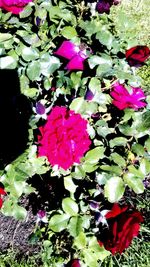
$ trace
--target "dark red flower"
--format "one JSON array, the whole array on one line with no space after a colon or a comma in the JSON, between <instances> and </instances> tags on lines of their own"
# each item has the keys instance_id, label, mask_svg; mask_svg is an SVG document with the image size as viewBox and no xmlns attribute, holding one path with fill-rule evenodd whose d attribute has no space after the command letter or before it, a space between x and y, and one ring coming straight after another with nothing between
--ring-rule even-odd
<instances>
[{"instance_id":1,"label":"dark red flower","mask_svg":"<svg viewBox=\"0 0 150 267\"><path fill-rule=\"evenodd\" d=\"M0 209L2 207L3 201L1 197L1 195L5 195L6 193L3 188L0 188Z\"/></svg>"},{"instance_id":2,"label":"dark red flower","mask_svg":"<svg viewBox=\"0 0 150 267\"><path fill-rule=\"evenodd\" d=\"M111 5L110 4L107 0L101 0L97 3L96 7L96 11L97 9L98 13L103 14L104 13L109 14Z\"/></svg>"},{"instance_id":3,"label":"dark red flower","mask_svg":"<svg viewBox=\"0 0 150 267\"><path fill-rule=\"evenodd\" d=\"M98 13L102 14L104 13L109 14L111 6L114 5L115 5L119 4L120 0L99 0L97 4L96 5L96 9L98 12Z\"/></svg>"},{"instance_id":4,"label":"dark red flower","mask_svg":"<svg viewBox=\"0 0 150 267\"><path fill-rule=\"evenodd\" d=\"M146 46L145 46L140 45L133 47L127 50L125 54L126 58L127 61L130 66L138 67L143 66L145 61L147 60L150 55L150 49Z\"/></svg>"},{"instance_id":5,"label":"dark red flower","mask_svg":"<svg viewBox=\"0 0 150 267\"><path fill-rule=\"evenodd\" d=\"M81 267L80 262L80 260L78 259L73 259L67 263L66 267Z\"/></svg>"},{"instance_id":6,"label":"dark red flower","mask_svg":"<svg viewBox=\"0 0 150 267\"><path fill-rule=\"evenodd\" d=\"M110 251L112 254L119 253L121 254L125 249L129 247L134 237L138 235L140 227L140 223L143 222L143 218L139 211L129 209L129 207L127 206L120 207L117 203L115 203L112 208L112 210L108 212L105 216L107 220L108 226L107 232L103 233L99 239L98 243L101 245L103 244L106 250Z\"/></svg>"}]
</instances>

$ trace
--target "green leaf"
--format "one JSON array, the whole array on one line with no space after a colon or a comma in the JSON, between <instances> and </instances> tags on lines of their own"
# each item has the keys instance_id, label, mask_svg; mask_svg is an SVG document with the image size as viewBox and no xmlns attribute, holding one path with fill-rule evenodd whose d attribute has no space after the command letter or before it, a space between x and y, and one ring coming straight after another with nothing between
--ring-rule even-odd
<instances>
[{"instance_id":1,"label":"green leaf","mask_svg":"<svg viewBox=\"0 0 150 267\"><path fill-rule=\"evenodd\" d=\"M0 33L0 43L7 41L13 38L13 36L9 33Z\"/></svg>"},{"instance_id":2,"label":"green leaf","mask_svg":"<svg viewBox=\"0 0 150 267\"><path fill-rule=\"evenodd\" d=\"M40 65L38 61L35 61L31 62L28 66L27 71L27 75L31 81L34 81L39 79L41 73L41 69Z\"/></svg>"},{"instance_id":3,"label":"green leaf","mask_svg":"<svg viewBox=\"0 0 150 267\"><path fill-rule=\"evenodd\" d=\"M144 173L139 169L135 168L133 165L129 165L128 168L129 172L133 174L137 177L141 179L144 179L145 175L146 174L142 174Z\"/></svg>"},{"instance_id":4,"label":"green leaf","mask_svg":"<svg viewBox=\"0 0 150 267\"><path fill-rule=\"evenodd\" d=\"M115 146L126 146L128 140L124 137L117 137L115 138L110 140L110 147L113 148Z\"/></svg>"},{"instance_id":5,"label":"green leaf","mask_svg":"<svg viewBox=\"0 0 150 267\"><path fill-rule=\"evenodd\" d=\"M126 166L126 162L122 156L115 152L116 153L113 153L111 154L111 158L115 163L121 167L125 167Z\"/></svg>"},{"instance_id":6,"label":"green leaf","mask_svg":"<svg viewBox=\"0 0 150 267\"><path fill-rule=\"evenodd\" d=\"M62 30L61 32L62 36L68 39L71 39L77 36L77 33L75 29L74 28L74 27L69 26L65 26Z\"/></svg>"},{"instance_id":7,"label":"green leaf","mask_svg":"<svg viewBox=\"0 0 150 267\"><path fill-rule=\"evenodd\" d=\"M86 244L86 237L85 233L81 231L79 235L74 239L74 246L78 248L79 249L81 249L85 248Z\"/></svg>"},{"instance_id":8,"label":"green leaf","mask_svg":"<svg viewBox=\"0 0 150 267\"><path fill-rule=\"evenodd\" d=\"M62 207L66 214L69 214L70 216L74 216L78 214L78 210L79 210L77 203L72 199L68 197L64 199L63 199L62 203Z\"/></svg>"},{"instance_id":9,"label":"green leaf","mask_svg":"<svg viewBox=\"0 0 150 267\"><path fill-rule=\"evenodd\" d=\"M86 102L83 97L77 97L79 98L75 98L70 105L70 109L75 111L77 113L81 113L85 110Z\"/></svg>"},{"instance_id":10,"label":"green leaf","mask_svg":"<svg viewBox=\"0 0 150 267\"><path fill-rule=\"evenodd\" d=\"M30 16L33 10L31 6L30 5L29 3L28 5L26 5L23 9L23 11L19 13L19 17L21 18L25 18Z\"/></svg>"},{"instance_id":11,"label":"green leaf","mask_svg":"<svg viewBox=\"0 0 150 267\"><path fill-rule=\"evenodd\" d=\"M99 92L101 92L101 84L99 79L95 77L91 78L91 79L89 83L89 86L88 86L90 90L94 93L96 93L96 91Z\"/></svg>"},{"instance_id":12,"label":"green leaf","mask_svg":"<svg viewBox=\"0 0 150 267\"><path fill-rule=\"evenodd\" d=\"M39 56L39 54L37 50L31 47L24 47L22 51L22 58L26 61L31 61L37 59Z\"/></svg>"},{"instance_id":13,"label":"green leaf","mask_svg":"<svg viewBox=\"0 0 150 267\"><path fill-rule=\"evenodd\" d=\"M94 164L91 164L87 162L86 162L82 164L82 167L85 172L90 173L96 170L99 166Z\"/></svg>"},{"instance_id":14,"label":"green leaf","mask_svg":"<svg viewBox=\"0 0 150 267\"><path fill-rule=\"evenodd\" d=\"M123 195L125 190L125 188L123 180L119 177L113 177L107 181L105 186L104 187L104 193L105 197L107 197L109 202L113 203L119 201Z\"/></svg>"},{"instance_id":15,"label":"green leaf","mask_svg":"<svg viewBox=\"0 0 150 267\"><path fill-rule=\"evenodd\" d=\"M150 152L150 138L148 138L145 142L144 146L149 154Z\"/></svg>"},{"instance_id":16,"label":"green leaf","mask_svg":"<svg viewBox=\"0 0 150 267\"><path fill-rule=\"evenodd\" d=\"M58 215L54 215L53 218L52 216L49 222L49 227L52 231L57 232L59 232L67 228L68 221L70 217L68 214L56 214Z\"/></svg>"},{"instance_id":17,"label":"green leaf","mask_svg":"<svg viewBox=\"0 0 150 267\"><path fill-rule=\"evenodd\" d=\"M71 236L76 237L80 234L81 231L82 233L82 218L78 216L74 217L73 216L70 220L68 227L68 230Z\"/></svg>"},{"instance_id":18,"label":"green leaf","mask_svg":"<svg viewBox=\"0 0 150 267\"><path fill-rule=\"evenodd\" d=\"M17 66L17 61L15 57L9 56L4 56L6 57L1 57L0 60L0 69L15 69Z\"/></svg>"},{"instance_id":19,"label":"green leaf","mask_svg":"<svg viewBox=\"0 0 150 267\"><path fill-rule=\"evenodd\" d=\"M99 159L102 159L104 157L104 153L105 149L103 146L99 146L101 147L97 147L87 152L84 158L85 162L86 163L90 164L94 164L98 163Z\"/></svg>"},{"instance_id":20,"label":"green leaf","mask_svg":"<svg viewBox=\"0 0 150 267\"><path fill-rule=\"evenodd\" d=\"M142 118L140 122L139 129L141 128L143 130L149 130L150 128L150 110L146 111L146 112L142 114Z\"/></svg>"},{"instance_id":21,"label":"green leaf","mask_svg":"<svg viewBox=\"0 0 150 267\"><path fill-rule=\"evenodd\" d=\"M99 185L105 185L108 179L109 180L111 177L113 175L105 172L100 172L102 173L97 173L96 175L96 179Z\"/></svg>"},{"instance_id":22,"label":"green leaf","mask_svg":"<svg viewBox=\"0 0 150 267\"><path fill-rule=\"evenodd\" d=\"M74 183L71 176L69 175L70 176L65 176L64 179L64 183L65 189L72 193L74 193L75 192L77 187Z\"/></svg>"},{"instance_id":23,"label":"green leaf","mask_svg":"<svg viewBox=\"0 0 150 267\"><path fill-rule=\"evenodd\" d=\"M81 82L81 78L82 72L78 71L79 72L72 72L70 77L73 84L73 87L76 89L74 90L78 90L79 87Z\"/></svg>"},{"instance_id":24,"label":"green leaf","mask_svg":"<svg viewBox=\"0 0 150 267\"><path fill-rule=\"evenodd\" d=\"M139 156L143 156L145 153L144 147L140 144L133 144L132 147L132 151L138 155Z\"/></svg>"},{"instance_id":25,"label":"green leaf","mask_svg":"<svg viewBox=\"0 0 150 267\"><path fill-rule=\"evenodd\" d=\"M101 56L97 56L95 55L90 57L88 60L90 68L92 69L96 66L98 65L107 66L105 67L110 68L112 65L112 61L111 57L110 57L105 54L106 55L104 55L100 57Z\"/></svg>"},{"instance_id":26,"label":"green leaf","mask_svg":"<svg viewBox=\"0 0 150 267\"><path fill-rule=\"evenodd\" d=\"M101 120L97 122L99 123L95 125L97 126L98 125L97 129L96 130L98 135L104 137L104 138L109 134L113 133L115 130L116 129L108 127L107 121L106 123L104 120Z\"/></svg>"},{"instance_id":27,"label":"green leaf","mask_svg":"<svg viewBox=\"0 0 150 267\"><path fill-rule=\"evenodd\" d=\"M103 30L99 31L96 35L96 40L97 38L100 42L101 43L107 47L109 49L111 49L114 37L113 36L109 31L106 30Z\"/></svg>"},{"instance_id":28,"label":"green leaf","mask_svg":"<svg viewBox=\"0 0 150 267\"><path fill-rule=\"evenodd\" d=\"M18 205L15 205L13 208L12 216L16 217L15 218L15 219L20 220L24 220L26 218L27 214L27 210L24 208Z\"/></svg>"},{"instance_id":29,"label":"green leaf","mask_svg":"<svg viewBox=\"0 0 150 267\"><path fill-rule=\"evenodd\" d=\"M130 188L137 194L140 194L144 192L144 185L141 179L142 178L139 178L133 174L131 173L126 173L123 178L125 182L129 187Z\"/></svg>"},{"instance_id":30,"label":"green leaf","mask_svg":"<svg viewBox=\"0 0 150 267\"><path fill-rule=\"evenodd\" d=\"M121 175L122 173L122 168L118 167L120 166L113 165L109 166L111 165L101 165L100 168L105 171L109 172L109 173L117 175Z\"/></svg>"},{"instance_id":31,"label":"green leaf","mask_svg":"<svg viewBox=\"0 0 150 267\"><path fill-rule=\"evenodd\" d=\"M150 159L144 158L140 161L140 165L139 170L140 171L143 173L144 177L143 178L145 178L145 176L149 174L150 172Z\"/></svg>"},{"instance_id":32,"label":"green leaf","mask_svg":"<svg viewBox=\"0 0 150 267\"><path fill-rule=\"evenodd\" d=\"M44 76L49 77L49 75L53 74L58 68L59 70L59 68L61 64L60 65L60 60L56 57L55 56L51 56L47 53L43 55L42 56L40 60L41 72Z\"/></svg>"}]
</instances>

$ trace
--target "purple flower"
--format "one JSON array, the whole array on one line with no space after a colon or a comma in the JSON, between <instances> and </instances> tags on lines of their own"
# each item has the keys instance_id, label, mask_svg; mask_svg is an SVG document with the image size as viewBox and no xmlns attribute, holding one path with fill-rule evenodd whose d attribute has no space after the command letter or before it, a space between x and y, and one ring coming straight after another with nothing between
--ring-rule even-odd
<instances>
[{"instance_id":1,"label":"purple flower","mask_svg":"<svg viewBox=\"0 0 150 267\"><path fill-rule=\"evenodd\" d=\"M95 201L91 200L89 204L90 204L90 206L91 210L97 211L95 210L99 209L99 203Z\"/></svg>"},{"instance_id":2,"label":"purple flower","mask_svg":"<svg viewBox=\"0 0 150 267\"><path fill-rule=\"evenodd\" d=\"M96 10L101 14L105 13L108 14L109 14L111 6L114 5L116 5L120 3L120 0L99 0L97 4L96 5Z\"/></svg>"},{"instance_id":3,"label":"purple flower","mask_svg":"<svg viewBox=\"0 0 150 267\"><path fill-rule=\"evenodd\" d=\"M47 114L50 110L50 107L46 108L44 104L45 104L44 101L40 100L42 101L38 101L35 106L34 108L33 106L33 110L36 114L37 119L38 118L42 118L46 120L47 118Z\"/></svg>"},{"instance_id":4,"label":"purple flower","mask_svg":"<svg viewBox=\"0 0 150 267\"><path fill-rule=\"evenodd\" d=\"M84 96L85 100L91 101L89 100L91 100L95 97L94 96L93 92L89 89L88 88L85 94L85 98Z\"/></svg>"},{"instance_id":5,"label":"purple flower","mask_svg":"<svg viewBox=\"0 0 150 267\"><path fill-rule=\"evenodd\" d=\"M69 60L68 64L66 65L65 69L70 70L84 70L84 62L88 57L88 52L87 48L83 45L77 45L70 41L63 41L63 42L59 48L58 48L56 52L54 52L55 55L60 56L64 58Z\"/></svg>"},{"instance_id":6,"label":"purple flower","mask_svg":"<svg viewBox=\"0 0 150 267\"><path fill-rule=\"evenodd\" d=\"M101 14L105 13L109 14L111 5L110 4L107 0L101 0L97 3L96 8L96 10Z\"/></svg>"},{"instance_id":7,"label":"purple flower","mask_svg":"<svg viewBox=\"0 0 150 267\"><path fill-rule=\"evenodd\" d=\"M37 101L36 106L35 110L36 108L36 113L40 115L43 115L45 113L45 109L44 105L40 102L38 102Z\"/></svg>"}]
</instances>

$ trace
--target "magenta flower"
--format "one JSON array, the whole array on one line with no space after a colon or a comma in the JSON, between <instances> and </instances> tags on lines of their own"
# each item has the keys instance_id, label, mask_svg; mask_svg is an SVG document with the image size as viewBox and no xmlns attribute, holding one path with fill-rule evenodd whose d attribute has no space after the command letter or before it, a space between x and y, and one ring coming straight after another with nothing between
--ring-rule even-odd
<instances>
[{"instance_id":1,"label":"magenta flower","mask_svg":"<svg viewBox=\"0 0 150 267\"><path fill-rule=\"evenodd\" d=\"M39 210L37 214L37 223L41 221L45 223L48 223L48 218L47 220L46 212L43 210Z\"/></svg>"},{"instance_id":2,"label":"magenta flower","mask_svg":"<svg viewBox=\"0 0 150 267\"><path fill-rule=\"evenodd\" d=\"M127 89L123 86L125 85L120 84L117 82L112 86L112 90L110 94L113 98L113 105L115 105L118 109L122 110L126 108L131 108L137 110L138 108L142 108L146 106L146 102L145 104L142 100L144 100L146 97L144 93L141 88L139 88L131 87L131 93L129 93Z\"/></svg>"},{"instance_id":3,"label":"magenta flower","mask_svg":"<svg viewBox=\"0 0 150 267\"><path fill-rule=\"evenodd\" d=\"M0 8L4 9L9 12L12 12L14 14L18 14L22 11L23 11L24 8L28 3L34 1L32 0L0 0Z\"/></svg>"},{"instance_id":4,"label":"magenta flower","mask_svg":"<svg viewBox=\"0 0 150 267\"><path fill-rule=\"evenodd\" d=\"M65 69L70 70L84 70L84 62L88 57L88 55L86 47L82 45L79 46L70 41L63 41L62 45L60 46L56 52L54 52L55 55L60 56L64 58L69 60L68 64L66 65Z\"/></svg>"},{"instance_id":5,"label":"magenta flower","mask_svg":"<svg viewBox=\"0 0 150 267\"><path fill-rule=\"evenodd\" d=\"M71 167L75 163L80 163L81 158L83 157L85 152L90 148L91 142L87 131L87 127L88 121L82 118L80 114L75 113L73 110L69 110L65 107L54 106L50 113L47 117L47 120L45 124L39 128L40 134L38 137L39 144L38 151L38 156L46 156L51 165L54 166L56 165L66 170Z\"/></svg>"}]
</instances>

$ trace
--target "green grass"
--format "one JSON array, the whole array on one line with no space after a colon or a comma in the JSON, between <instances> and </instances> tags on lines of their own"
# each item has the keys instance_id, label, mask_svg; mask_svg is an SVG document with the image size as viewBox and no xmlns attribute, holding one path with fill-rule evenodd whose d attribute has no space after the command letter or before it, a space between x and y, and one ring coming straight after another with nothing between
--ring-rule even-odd
<instances>
[{"instance_id":1,"label":"green grass","mask_svg":"<svg viewBox=\"0 0 150 267\"><path fill-rule=\"evenodd\" d=\"M113 20L115 27L117 35L123 39L124 41L128 40L130 46L139 45L146 45L150 48L150 15L149 17L150 11L150 1L148 0L122 0L121 4L112 7L110 16L111 20ZM150 60L146 60L146 65L137 69L137 73L142 79L142 80L141 84L144 91L148 94L150 93Z\"/></svg>"},{"instance_id":2,"label":"green grass","mask_svg":"<svg viewBox=\"0 0 150 267\"><path fill-rule=\"evenodd\" d=\"M150 11L150 4L149 0L121 0L121 4L114 6L111 10L111 16L118 32L119 34L120 30L120 28L118 24L118 19L121 12L123 11L127 20L128 23L129 21L129 27L123 27L121 30L125 32L123 33L128 36L129 34L129 36L133 35L138 41L139 44L148 45L149 47L150 43L150 33L149 29L150 21L150 15L149 17Z\"/></svg>"}]
</instances>

